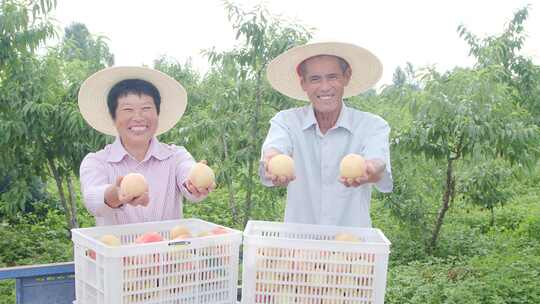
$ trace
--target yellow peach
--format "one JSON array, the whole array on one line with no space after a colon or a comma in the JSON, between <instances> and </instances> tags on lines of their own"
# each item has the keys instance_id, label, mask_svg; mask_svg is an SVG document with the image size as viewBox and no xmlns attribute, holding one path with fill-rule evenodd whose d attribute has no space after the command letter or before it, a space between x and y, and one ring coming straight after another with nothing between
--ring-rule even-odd
<instances>
[{"instance_id":1,"label":"yellow peach","mask_svg":"<svg viewBox=\"0 0 540 304\"><path fill-rule=\"evenodd\" d=\"M119 238L114 235L106 234L108 235L103 235L100 239L101 242L109 246L113 247L117 247L121 245L121 242Z\"/></svg>"},{"instance_id":2,"label":"yellow peach","mask_svg":"<svg viewBox=\"0 0 540 304\"><path fill-rule=\"evenodd\" d=\"M179 236L191 236L191 234L190 230L186 227L181 225L177 225L170 230L170 239L175 239Z\"/></svg>"},{"instance_id":3,"label":"yellow peach","mask_svg":"<svg viewBox=\"0 0 540 304\"><path fill-rule=\"evenodd\" d=\"M294 174L294 163L293 159L289 156L284 154L280 154L271 158L268 163L268 171L272 174L277 176L281 176L292 177Z\"/></svg>"},{"instance_id":4,"label":"yellow peach","mask_svg":"<svg viewBox=\"0 0 540 304\"><path fill-rule=\"evenodd\" d=\"M349 178L355 178L360 177L364 174L365 168L365 161L363 157L357 154L347 154L342 160L340 164L340 173L342 177Z\"/></svg>"},{"instance_id":5,"label":"yellow peach","mask_svg":"<svg viewBox=\"0 0 540 304\"><path fill-rule=\"evenodd\" d=\"M335 240L337 241L356 242L360 242L360 239L356 236L349 233L342 232L335 235Z\"/></svg>"},{"instance_id":6,"label":"yellow peach","mask_svg":"<svg viewBox=\"0 0 540 304\"><path fill-rule=\"evenodd\" d=\"M123 195L131 196L135 197L139 196L148 191L148 185L145 178L142 174L134 173L130 173L123 177L120 186L120 190Z\"/></svg>"},{"instance_id":7,"label":"yellow peach","mask_svg":"<svg viewBox=\"0 0 540 304\"><path fill-rule=\"evenodd\" d=\"M215 175L213 171L210 167L205 164L199 162L194 165L191 169L189 173L188 178L195 187L200 188L208 188L214 184L215 180Z\"/></svg>"}]
</instances>

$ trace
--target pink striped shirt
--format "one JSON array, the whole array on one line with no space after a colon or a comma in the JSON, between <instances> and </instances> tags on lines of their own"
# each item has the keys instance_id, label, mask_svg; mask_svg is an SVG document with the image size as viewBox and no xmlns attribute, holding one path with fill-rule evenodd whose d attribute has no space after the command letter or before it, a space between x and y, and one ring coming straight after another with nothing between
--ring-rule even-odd
<instances>
[{"instance_id":1,"label":"pink striped shirt","mask_svg":"<svg viewBox=\"0 0 540 304\"><path fill-rule=\"evenodd\" d=\"M110 225L176 219L183 218L182 201L184 197L193 202L201 201L204 197L196 198L187 191L183 184L187 177L188 173L195 161L188 151L183 147L161 143L156 138L152 139L146 155L143 161L139 162L126 151L117 137L114 143L108 145L103 149L97 152L88 154L81 163L80 174L81 189L85 206L96 219L96 225ZM149 188L149 203L147 207L126 205L114 209L105 204L104 195L106 188L115 183L117 176L124 176L129 173L139 173L146 177Z\"/></svg>"}]
</instances>

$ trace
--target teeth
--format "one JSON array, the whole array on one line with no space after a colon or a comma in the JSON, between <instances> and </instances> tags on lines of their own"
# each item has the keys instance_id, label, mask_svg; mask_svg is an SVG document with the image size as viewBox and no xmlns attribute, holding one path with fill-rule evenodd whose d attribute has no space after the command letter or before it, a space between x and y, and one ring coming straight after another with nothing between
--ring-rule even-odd
<instances>
[{"instance_id":1,"label":"teeth","mask_svg":"<svg viewBox=\"0 0 540 304\"><path fill-rule=\"evenodd\" d=\"M332 98L332 96L320 96L319 98L322 100L328 100Z\"/></svg>"},{"instance_id":2,"label":"teeth","mask_svg":"<svg viewBox=\"0 0 540 304\"><path fill-rule=\"evenodd\" d=\"M140 126L142 127L131 127L130 129L133 131L143 131L147 129L147 127L146 127Z\"/></svg>"}]
</instances>

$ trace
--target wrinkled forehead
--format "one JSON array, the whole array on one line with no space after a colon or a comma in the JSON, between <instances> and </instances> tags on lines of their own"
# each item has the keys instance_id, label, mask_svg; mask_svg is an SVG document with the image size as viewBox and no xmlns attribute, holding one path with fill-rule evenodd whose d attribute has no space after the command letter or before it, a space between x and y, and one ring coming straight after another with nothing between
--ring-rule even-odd
<instances>
[{"instance_id":1,"label":"wrinkled forehead","mask_svg":"<svg viewBox=\"0 0 540 304\"><path fill-rule=\"evenodd\" d=\"M327 54L319 54L305 59L296 66L296 71L298 76L301 77L306 71L306 67L309 62L313 62L315 60L323 58L330 58L334 59L344 73L350 67L349 63L343 58L338 56Z\"/></svg>"}]
</instances>

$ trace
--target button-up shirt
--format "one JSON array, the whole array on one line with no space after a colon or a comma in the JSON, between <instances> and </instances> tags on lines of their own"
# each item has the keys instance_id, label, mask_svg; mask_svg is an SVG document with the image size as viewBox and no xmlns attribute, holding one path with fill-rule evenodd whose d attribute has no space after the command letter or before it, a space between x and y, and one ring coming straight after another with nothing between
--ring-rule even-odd
<instances>
[{"instance_id":1,"label":"button-up shirt","mask_svg":"<svg viewBox=\"0 0 540 304\"><path fill-rule=\"evenodd\" d=\"M382 179L374 185L382 192L391 192L392 186L389 147L389 125L379 116L349 108L344 104L335 126L322 135L311 105L279 112L270 120L271 126L262 148L263 153L267 148L273 148L292 157L294 161L296 179L287 185L287 200L284 221L289 222L328 225L371 227L370 210L372 184L365 184L358 187L347 187L340 182L340 163L343 157L350 153L356 153L367 159L379 159L387 164ZM261 164L259 171L263 185L271 186L272 182L264 177L264 168Z\"/></svg>"},{"instance_id":2,"label":"button-up shirt","mask_svg":"<svg viewBox=\"0 0 540 304\"><path fill-rule=\"evenodd\" d=\"M188 151L182 147L160 143L156 137L152 139L145 157L142 161L138 161L126 151L118 137L114 143L108 145L103 149L97 152L88 154L81 163L80 172L81 189L85 206L96 219L96 225L110 225L174 219L182 218L182 200L184 196L191 201L201 201L203 197L196 198L184 187L189 171L196 162ZM145 177L149 188L149 204L145 207L126 204L119 208L110 208L104 201L104 192L110 185L115 184L117 177L126 175L129 173L140 173Z\"/></svg>"}]
</instances>

